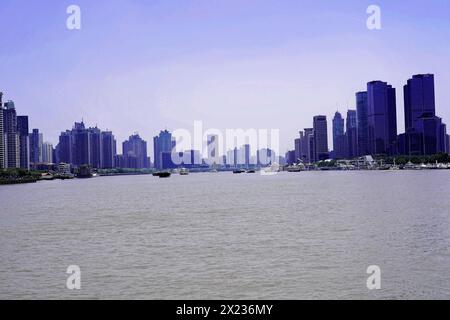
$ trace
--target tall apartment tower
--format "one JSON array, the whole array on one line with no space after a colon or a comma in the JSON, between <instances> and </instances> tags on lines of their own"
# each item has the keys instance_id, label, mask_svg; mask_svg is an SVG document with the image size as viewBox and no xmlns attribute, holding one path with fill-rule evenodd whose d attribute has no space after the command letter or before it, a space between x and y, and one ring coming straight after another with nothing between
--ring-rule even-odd
<instances>
[{"instance_id":1,"label":"tall apartment tower","mask_svg":"<svg viewBox=\"0 0 450 320\"><path fill-rule=\"evenodd\" d=\"M20 163L20 168L27 170L31 169L30 168L30 152L29 129L29 125L28 116L17 116L17 129L19 136L19 141Z\"/></svg>"},{"instance_id":2,"label":"tall apartment tower","mask_svg":"<svg viewBox=\"0 0 450 320\"><path fill-rule=\"evenodd\" d=\"M334 117L332 122L333 136L333 155L335 159L342 159L346 157L346 144L347 146L344 129L345 123L344 119L341 114L337 110Z\"/></svg>"},{"instance_id":3,"label":"tall apartment tower","mask_svg":"<svg viewBox=\"0 0 450 320\"><path fill-rule=\"evenodd\" d=\"M172 136L172 135L169 131L165 130L160 132L159 136L155 136L154 139L154 158L155 168L159 169L163 169L163 163L162 159L163 157L163 153L171 153L173 149Z\"/></svg>"},{"instance_id":4,"label":"tall apartment tower","mask_svg":"<svg viewBox=\"0 0 450 320\"><path fill-rule=\"evenodd\" d=\"M13 101L8 101L4 103L3 117L3 121L5 141L5 160L7 168L20 168L20 158L19 139L19 135L17 129L17 116L14 103Z\"/></svg>"},{"instance_id":5,"label":"tall apartment tower","mask_svg":"<svg viewBox=\"0 0 450 320\"><path fill-rule=\"evenodd\" d=\"M3 111L3 105L2 98L3 94L4 93L0 92L0 169L2 169L6 168L5 157L5 147L4 143L5 143L4 131L3 116L4 118Z\"/></svg>"},{"instance_id":6,"label":"tall apartment tower","mask_svg":"<svg viewBox=\"0 0 450 320\"><path fill-rule=\"evenodd\" d=\"M33 129L31 133L29 134L30 148L30 163L31 165L41 163L43 162L42 155L43 138L43 134L39 132L39 129Z\"/></svg>"},{"instance_id":7,"label":"tall apartment tower","mask_svg":"<svg viewBox=\"0 0 450 320\"><path fill-rule=\"evenodd\" d=\"M328 159L329 158L328 139L327 120L326 116L320 115L313 118L314 138L314 152L315 150L314 159L315 162Z\"/></svg>"},{"instance_id":8,"label":"tall apartment tower","mask_svg":"<svg viewBox=\"0 0 450 320\"><path fill-rule=\"evenodd\" d=\"M354 158L358 156L358 152L357 129L357 114L356 110L348 110L347 112L346 125L346 140L347 144L346 151L346 158L350 159Z\"/></svg>"}]
</instances>

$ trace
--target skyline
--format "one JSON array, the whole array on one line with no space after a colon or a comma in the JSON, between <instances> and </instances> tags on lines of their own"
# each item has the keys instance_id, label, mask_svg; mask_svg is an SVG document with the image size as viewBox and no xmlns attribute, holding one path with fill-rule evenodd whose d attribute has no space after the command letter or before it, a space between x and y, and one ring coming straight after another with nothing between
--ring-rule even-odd
<instances>
[{"instance_id":1,"label":"skyline","mask_svg":"<svg viewBox=\"0 0 450 320\"><path fill-rule=\"evenodd\" d=\"M226 129L226 134L215 128L205 128L202 122L195 121L192 132L183 128L177 129L173 132L168 132L167 128L159 130L161 136L166 131L170 138L165 144L164 150L176 147L177 152L184 152L192 150L200 151L208 159L211 132L220 135L227 141L226 145L216 146L219 156L226 156L228 152L247 145L251 147L251 155L256 155L258 150L268 147L274 147L279 157L290 152L297 154L295 159L299 159L299 155L303 137L307 138L309 129L314 131L315 141L317 133L322 136L313 157L316 161L330 157L342 158L346 153L350 152L346 157L352 158L357 155L390 154L430 154L442 152L448 153L448 137L445 120L436 109L435 88L435 76L431 74L418 74L410 76L402 90L407 96L403 102L403 106L396 106L396 94L397 90L388 83L377 80L368 82L366 91L355 92L356 109L347 109L347 118L343 118L338 109L332 118L324 114L314 115L312 127L323 121L324 125L319 129L303 128L293 142L294 149L290 148L284 152L279 148L280 142L277 132L275 145L260 145L256 136L257 141L248 141L253 134L259 135L251 128ZM402 134L398 129L398 120L397 115L399 107L406 113L405 121L409 124ZM29 130L28 116L17 116L17 130L22 133ZM440 147L425 142L418 134L424 134L427 129L426 135L432 135L436 140L438 135L442 135ZM72 128L62 132L58 140L80 126L85 127L83 118L80 122L74 121ZM94 127L88 123L89 130L111 134L111 129L103 130L96 123ZM192 133L196 136L200 133L203 137L203 147L198 145L199 140L192 141ZM10 104L14 110L15 101L6 99L4 106L6 110ZM228 134L241 136L236 142L228 141ZM440 133L431 133L431 126L442 126ZM156 135L153 139L153 148L154 152L159 149ZM381 141L377 141L377 147L367 143L375 139L381 139L385 141L380 145ZM267 135L267 130L263 129L259 134ZM126 154L118 149L114 145L115 152ZM22 117L25 120L22 125L18 124ZM0 107L3 94L0 90ZM135 131L130 137L140 135ZM40 129L33 127L32 132ZM328 141L331 132L332 141ZM50 146L54 143L45 142ZM328 118L331 124L328 128Z\"/></svg>"},{"instance_id":2,"label":"skyline","mask_svg":"<svg viewBox=\"0 0 450 320\"><path fill-rule=\"evenodd\" d=\"M83 27L78 31L70 31L65 28L67 2L44 1L38 4L19 1L4 1L2 9L4 17L0 22L0 28L7 31L0 46L0 70L9 77L0 83L6 99L13 99L21 114L29 115L31 128L39 128L49 142L56 144L60 132L82 118L93 127L96 123L105 130L113 130L118 141L123 141L136 130L149 144L149 148L153 148L152 136L161 129L191 128L195 120L202 120L208 128L280 128L280 151L291 150L298 131L311 126L313 115L324 114L330 120L337 109L343 114L348 109L356 109L355 92L363 91L367 82L374 80L386 81L397 89L398 132L404 132L403 87L412 74L433 73L436 78L436 108L443 119L449 119L450 75L441 70L450 70L449 54L450 46L441 41L449 36L450 6L446 1L400 3L378 2L382 10L382 30L369 31L366 27L368 1L347 1L343 3L302 3L269 1L240 3L236 1L148 3L122 1L113 3L77 1L82 11ZM434 21L432 25L420 17L424 11ZM333 138L328 130L329 142ZM417 48L412 52L411 43Z\"/></svg>"}]
</instances>

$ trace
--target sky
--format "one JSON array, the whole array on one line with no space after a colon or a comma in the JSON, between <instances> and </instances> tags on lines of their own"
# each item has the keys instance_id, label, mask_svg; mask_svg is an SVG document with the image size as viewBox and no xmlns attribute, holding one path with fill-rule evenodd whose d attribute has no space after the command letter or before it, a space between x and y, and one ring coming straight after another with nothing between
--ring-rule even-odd
<instances>
[{"instance_id":1,"label":"sky","mask_svg":"<svg viewBox=\"0 0 450 320\"><path fill-rule=\"evenodd\" d=\"M192 129L194 121L203 121L204 128L231 129L280 129L281 151L292 149L299 130L312 126L312 116L320 114L328 116L331 149L331 120L336 110L345 113L348 108L355 109L355 92L366 89L366 83L373 80L387 81L397 89L398 132L404 131L403 106L403 86L413 74L435 73L437 114L450 124L450 0L409 0L345 0L341 1L307 0L142 0L0 0L0 91L4 91L4 100L14 99L18 114L30 116L30 128L39 128L44 134L44 140L56 144L60 133L82 119L87 125L113 131L120 147L122 141L137 131L152 146L152 138L162 129ZM81 30L70 30L66 28L67 6L75 4L81 8ZM381 30L369 30L366 25L368 6L373 4L381 7Z\"/></svg>"}]
</instances>

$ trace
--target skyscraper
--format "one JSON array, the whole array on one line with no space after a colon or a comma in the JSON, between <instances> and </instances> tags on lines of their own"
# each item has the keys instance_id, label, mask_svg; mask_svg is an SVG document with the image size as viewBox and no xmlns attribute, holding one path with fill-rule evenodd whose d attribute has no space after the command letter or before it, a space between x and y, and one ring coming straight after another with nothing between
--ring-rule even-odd
<instances>
[{"instance_id":1,"label":"skyscraper","mask_svg":"<svg viewBox=\"0 0 450 320\"><path fill-rule=\"evenodd\" d=\"M303 133L301 130L299 133L299 138L295 139L294 144L295 147L294 152L295 161L298 161L299 159L303 159L301 158L302 150L302 143Z\"/></svg>"},{"instance_id":2,"label":"skyscraper","mask_svg":"<svg viewBox=\"0 0 450 320\"><path fill-rule=\"evenodd\" d=\"M358 156L358 152L357 129L357 114L356 110L348 110L347 112L346 127L346 158L350 159L354 158Z\"/></svg>"},{"instance_id":3,"label":"skyscraper","mask_svg":"<svg viewBox=\"0 0 450 320\"><path fill-rule=\"evenodd\" d=\"M154 158L155 168L160 169L164 169L163 165L162 156L163 153L171 153L173 148L172 135L169 131L165 130L160 132L159 136L155 136L154 139Z\"/></svg>"},{"instance_id":4,"label":"skyscraper","mask_svg":"<svg viewBox=\"0 0 450 320\"><path fill-rule=\"evenodd\" d=\"M105 169L111 169L115 167L115 161L114 161L116 154L116 141L112 132L110 131L105 131L107 132L102 132L102 168Z\"/></svg>"},{"instance_id":5,"label":"skyscraper","mask_svg":"<svg viewBox=\"0 0 450 320\"><path fill-rule=\"evenodd\" d=\"M299 155L300 153L299 159L306 163L310 163L314 162L314 157L315 153L314 146L314 129L312 128L305 128L304 131L300 131L300 146Z\"/></svg>"},{"instance_id":6,"label":"skyscraper","mask_svg":"<svg viewBox=\"0 0 450 320\"><path fill-rule=\"evenodd\" d=\"M4 131L4 125L3 120L4 116L3 111L3 105L2 98L3 94L4 93L0 92L0 169L6 168L5 159L5 148L4 144L5 140Z\"/></svg>"},{"instance_id":7,"label":"skyscraper","mask_svg":"<svg viewBox=\"0 0 450 320\"><path fill-rule=\"evenodd\" d=\"M132 168L139 169L148 168L149 166L148 162L147 149L147 142L142 139L138 134L133 134L135 135L130 136L128 140L123 142L123 155L128 168Z\"/></svg>"},{"instance_id":8,"label":"skyscraper","mask_svg":"<svg viewBox=\"0 0 450 320\"><path fill-rule=\"evenodd\" d=\"M342 116L339 112L336 112L334 117L333 120L333 157L336 159L342 159L346 157L346 140L344 130L344 120Z\"/></svg>"},{"instance_id":9,"label":"skyscraper","mask_svg":"<svg viewBox=\"0 0 450 320\"><path fill-rule=\"evenodd\" d=\"M19 136L19 144L20 162L20 166L22 169L29 170L30 168L30 152L29 133L29 129L28 116L17 116L17 129Z\"/></svg>"},{"instance_id":10,"label":"skyscraper","mask_svg":"<svg viewBox=\"0 0 450 320\"><path fill-rule=\"evenodd\" d=\"M367 84L368 100L368 134L369 150L371 155L381 154L394 155L397 151L397 136L396 101L396 93L395 88L385 82L379 81L372 81Z\"/></svg>"},{"instance_id":11,"label":"skyscraper","mask_svg":"<svg viewBox=\"0 0 450 320\"><path fill-rule=\"evenodd\" d=\"M90 135L90 131L86 129L83 121L80 123L75 123L74 127L72 131L73 141L73 161L75 166L92 165L92 160L90 143L91 143Z\"/></svg>"},{"instance_id":12,"label":"skyscraper","mask_svg":"<svg viewBox=\"0 0 450 320\"><path fill-rule=\"evenodd\" d=\"M51 143L47 142L46 142L42 144L42 162L47 164L52 163L54 162L53 157L53 146Z\"/></svg>"},{"instance_id":13,"label":"skyscraper","mask_svg":"<svg viewBox=\"0 0 450 320\"><path fill-rule=\"evenodd\" d=\"M314 139L314 162L329 159L328 141L327 120L326 116L321 115L313 117Z\"/></svg>"},{"instance_id":14,"label":"skyscraper","mask_svg":"<svg viewBox=\"0 0 450 320\"><path fill-rule=\"evenodd\" d=\"M219 155L219 136L217 135L208 135L207 138L207 152L208 152L206 160L209 165L218 164L221 162Z\"/></svg>"},{"instance_id":15,"label":"skyscraper","mask_svg":"<svg viewBox=\"0 0 450 320\"><path fill-rule=\"evenodd\" d=\"M73 158L73 140L72 135L70 130L65 131L67 132L62 132L59 138L58 150L59 156L59 160L61 163L72 164L74 163Z\"/></svg>"},{"instance_id":16,"label":"skyscraper","mask_svg":"<svg viewBox=\"0 0 450 320\"><path fill-rule=\"evenodd\" d=\"M43 137L42 133L39 133L39 129L33 129L29 136L30 144L30 164L37 164L43 162L42 159L42 153Z\"/></svg>"},{"instance_id":17,"label":"skyscraper","mask_svg":"<svg viewBox=\"0 0 450 320\"><path fill-rule=\"evenodd\" d=\"M404 87L404 101L405 123L405 127L406 131L413 129L421 129L420 119L424 116L429 117L435 116L435 100L434 79L434 75L430 74L421 74L419 75L415 75L407 81L407 83Z\"/></svg>"},{"instance_id":18,"label":"skyscraper","mask_svg":"<svg viewBox=\"0 0 450 320\"><path fill-rule=\"evenodd\" d=\"M91 158L91 164L92 168L94 168L98 169L102 168L102 164L103 158L102 154L103 150L102 145L102 140L101 136L102 134L101 130L96 127L94 128L90 128L88 129L89 133L89 137L90 141L89 145Z\"/></svg>"},{"instance_id":19,"label":"skyscraper","mask_svg":"<svg viewBox=\"0 0 450 320\"><path fill-rule=\"evenodd\" d=\"M3 115L4 135L6 139L5 148L5 152L6 168L20 168L20 154L19 135L17 129L17 116L14 103L13 101L7 101L4 105Z\"/></svg>"},{"instance_id":20,"label":"skyscraper","mask_svg":"<svg viewBox=\"0 0 450 320\"><path fill-rule=\"evenodd\" d=\"M250 150L250 146L249 144L245 144L243 147L244 159L244 165L248 168L250 164L251 157Z\"/></svg>"},{"instance_id":21,"label":"skyscraper","mask_svg":"<svg viewBox=\"0 0 450 320\"><path fill-rule=\"evenodd\" d=\"M442 123L442 119L436 116L435 101L434 75L430 74L418 74L409 79L404 87L404 107L405 119L404 152L408 155L429 155L440 152L445 152L445 124Z\"/></svg>"},{"instance_id":22,"label":"skyscraper","mask_svg":"<svg viewBox=\"0 0 450 320\"><path fill-rule=\"evenodd\" d=\"M356 93L357 117L357 131L358 151L358 155L361 156L369 155L370 153L369 149L368 132L369 132L368 125L368 100L367 91L363 91L365 92L360 92Z\"/></svg>"}]
</instances>

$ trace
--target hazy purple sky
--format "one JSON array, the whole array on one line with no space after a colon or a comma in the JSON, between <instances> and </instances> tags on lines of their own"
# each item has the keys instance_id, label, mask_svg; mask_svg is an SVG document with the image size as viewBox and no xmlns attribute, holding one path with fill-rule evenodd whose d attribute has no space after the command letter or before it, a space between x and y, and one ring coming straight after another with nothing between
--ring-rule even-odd
<instances>
[{"instance_id":1,"label":"hazy purple sky","mask_svg":"<svg viewBox=\"0 0 450 320\"><path fill-rule=\"evenodd\" d=\"M0 90L5 93L5 99L14 99L19 114L30 115L30 127L42 129L45 139L56 144L60 132L69 128L83 117L87 125L113 130L119 143L136 131L151 144L152 137L161 129L191 128L194 120L202 120L207 128L281 128L281 151L292 147L299 128L311 127L313 114L326 114L331 119L337 107L342 112L355 105L355 91L365 90L368 80L385 80L397 88L399 131L403 130L403 86L408 78L417 73L434 73L436 79L437 111L450 125L450 0L422 1L368 1L206 0L165 0L161 1L143 0L69 0L0 0ZM82 12L82 31L71 31L66 28L66 8L71 4L80 5ZM367 6L378 4L382 10L382 30L372 32L366 28Z\"/></svg>"}]
</instances>

